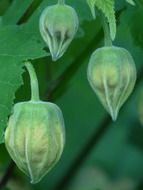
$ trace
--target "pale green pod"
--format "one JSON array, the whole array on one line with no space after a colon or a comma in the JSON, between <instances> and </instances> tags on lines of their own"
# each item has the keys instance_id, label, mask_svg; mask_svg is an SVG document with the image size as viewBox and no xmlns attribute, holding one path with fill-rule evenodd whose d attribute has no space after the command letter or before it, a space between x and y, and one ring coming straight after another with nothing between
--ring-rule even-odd
<instances>
[{"instance_id":1,"label":"pale green pod","mask_svg":"<svg viewBox=\"0 0 143 190\"><path fill-rule=\"evenodd\" d=\"M13 114L10 117L7 128L5 134L5 144L8 151L10 155L16 164L25 174L31 178L31 183L38 183L50 170L57 162L61 156L63 149L65 141L65 134L63 117L59 107L52 103L39 101L34 102L34 101L18 103L14 106Z\"/></svg>"},{"instance_id":2,"label":"pale green pod","mask_svg":"<svg viewBox=\"0 0 143 190\"><path fill-rule=\"evenodd\" d=\"M87 72L88 74L88 80L91 86L99 98L101 102L105 108L110 114L111 115L113 120L116 120L119 110L126 100L131 93L134 87L136 79L136 69L134 61L131 55L126 49L118 47L110 46L112 47L105 47L97 49L92 55L90 59Z\"/></svg>"},{"instance_id":3,"label":"pale green pod","mask_svg":"<svg viewBox=\"0 0 143 190\"><path fill-rule=\"evenodd\" d=\"M41 15L39 24L40 28L40 32L44 40L48 46L53 60L55 61L61 57L65 52L73 39L78 29L79 22L77 14L75 10L70 6L63 4L56 4L58 5L49 6L43 11Z\"/></svg>"}]
</instances>

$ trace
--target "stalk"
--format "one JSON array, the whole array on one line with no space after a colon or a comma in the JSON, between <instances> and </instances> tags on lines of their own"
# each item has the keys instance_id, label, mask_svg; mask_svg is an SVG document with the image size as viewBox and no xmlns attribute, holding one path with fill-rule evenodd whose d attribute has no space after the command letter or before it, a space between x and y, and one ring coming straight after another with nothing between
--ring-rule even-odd
<instances>
[{"instance_id":1,"label":"stalk","mask_svg":"<svg viewBox=\"0 0 143 190\"><path fill-rule=\"evenodd\" d=\"M37 76L35 70L33 66L30 62L26 62L25 65L28 71L30 77L31 91L31 100L34 101L39 101L40 100L39 95L39 89Z\"/></svg>"}]
</instances>

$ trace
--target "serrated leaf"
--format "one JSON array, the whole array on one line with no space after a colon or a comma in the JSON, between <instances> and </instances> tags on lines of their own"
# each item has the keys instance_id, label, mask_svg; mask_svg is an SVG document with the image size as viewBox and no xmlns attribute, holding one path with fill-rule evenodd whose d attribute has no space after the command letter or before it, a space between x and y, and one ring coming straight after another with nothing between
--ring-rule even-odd
<instances>
[{"instance_id":1,"label":"serrated leaf","mask_svg":"<svg viewBox=\"0 0 143 190\"><path fill-rule=\"evenodd\" d=\"M92 15L94 19L96 18L95 7L95 2L91 0L87 0L87 2L91 10Z\"/></svg>"},{"instance_id":2,"label":"serrated leaf","mask_svg":"<svg viewBox=\"0 0 143 190\"><path fill-rule=\"evenodd\" d=\"M126 0L126 2L134 6L135 6L135 4L134 0Z\"/></svg>"},{"instance_id":3,"label":"serrated leaf","mask_svg":"<svg viewBox=\"0 0 143 190\"><path fill-rule=\"evenodd\" d=\"M0 143L3 142L3 138L4 130L6 126L8 115L10 114L12 107L15 92L19 88L22 83L22 78L21 76L23 71L22 66L23 68L23 61L29 59L34 59L48 55L43 49L43 45L39 40L37 33L35 33L29 30L28 24L21 26L7 26L0 29L0 45L1 43L0 50Z\"/></svg>"},{"instance_id":4,"label":"serrated leaf","mask_svg":"<svg viewBox=\"0 0 143 190\"><path fill-rule=\"evenodd\" d=\"M90 7L93 17L95 17L95 9L93 8L97 7L105 16L106 17L109 24L110 30L111 39L114 40L116 35L116 21L115 17L114 4L114 0L99 0L101 1L97 0L87 0L87 2Z\"/></svg>"}]
</instances>

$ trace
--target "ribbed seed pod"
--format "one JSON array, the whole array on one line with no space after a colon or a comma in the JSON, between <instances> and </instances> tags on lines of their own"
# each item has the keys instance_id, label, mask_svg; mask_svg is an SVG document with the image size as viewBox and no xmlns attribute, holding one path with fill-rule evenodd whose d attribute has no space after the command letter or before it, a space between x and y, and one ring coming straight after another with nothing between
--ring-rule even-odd
<instances>
[{"instance_id":1,"label":"ribbed seed pod","mask_svg":"<svg viewBox=\"0 0 143 190\"><path fill-rule=\"evenodd\" d=\"M105 47L97 49L92 55L89 62L88 69L88 79L91 86L99 98L105 108L110 114L111 115L113 120L116 120L119 110L126 100L131 93L134 87L136 79L136 70L135 66L134 61L131 55L126 49L118 47L110 46L112 47Z\"/></svg>"},{"instance_id":2,"label":"ribbed seed pod","mask_svg":"<svg viewBox=\"0 0 143 190\"><path fill-rule=\"evenodd\" d=\"M56 163L59 159L62 153L65 139L64 134L64 124L62 115L60 109L56 105L51 103L35 102L22 102L24 103L19 103L14 106L14 111L9 120L8 126L5 133L5 141L6 147L8 151L12 158L20 169L27 175L31 178L31 183L36 183L40 181L49 171Z\"/></svg>"},{"instance_id":3,"label":"ribbed seed pod","mask_svg":"<svg viewBox=\"0 0 143 190\"><path fill-rule=\"evenodd\" d=\"M5 132L5 144L8 151L11 157L19 168L21 170L28 176L31 178L31 183L38 183L50 170L57 162L61 156L64 147L65 141L65 135L64 122L62 114L59 107L53 103L40 101L39 98L39 94L36 76L32 67L28 62L27 67L30 73L31 79L32 94L32 98L30 101L18 103L14 105L13 112L9 119L8 125Z\"/></svg>"},{"instance_id":4,"label":"ribbed seed pod","mask_svg":"<svg viewBox=\"0 0 143 190\"><path fill-rule=\"evenodd\" d=\"M55 61L61 57L65 52L73 39L77 31L79 23L77 14L75 10L71 7L67 5L63 4L56 4L58 5L48 6L42 13L40 19L40 32L44 40L48 46L53 60Z\"/></svg>"}]
</instances>

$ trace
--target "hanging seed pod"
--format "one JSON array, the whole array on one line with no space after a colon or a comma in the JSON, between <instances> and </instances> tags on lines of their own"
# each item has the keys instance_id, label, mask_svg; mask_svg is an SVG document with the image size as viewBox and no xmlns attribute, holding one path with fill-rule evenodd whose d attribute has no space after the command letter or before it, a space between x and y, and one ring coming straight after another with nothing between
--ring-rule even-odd
<instances>
[{"instance_id":1,"label":"hanging seed pod","mask_svg":"<svg viewBox=\"0 0 143 190\"><path fill-rule=\"evenodd\" d=\"M53 60L55 61L61 57L65 52L73 39L77 31L79 23L77 14L75 10L71 7L63 3L51 6L48 6L42 13L40 19L40 32L44 40L48 46Z\"/></svg>"},{"instance_id":2,"label":"hanging seed pod","mask_svg":"<svg viewBox=\"0 0 143 190\"><path fill-rule=\"evenodd\" d=\"M136 70L133 58L127 50L122 48L112 46L110 47L105 47L97 49L92 55L89 62L88 69L88 79L91 86L99 98L105 108L110 114L111 115L113 120L116 120L119 110L126 100L131 93L134 87L136 79Z\"/></svg>"},{"instance_id":3,"label":"hanging seed pod","mask_svg":"<svg viewBox=\"0 0 143 190\"><path fill-rule=\"evenodd\" d=\"M32 94L32 100L15 104L12 115L10 117L7 128L5 134L5 144L8 151L11 157L19 168L21 170L27 175L31 178L31 183L38 183L50 170L57 162L61 156L63 150L65 139L65 134L63 117L61 112L59 108L55 104L48 102L44 102L39 100L38 89L36 79L31 66L28 62L27 67L29 70L31 76Z\"/></svg>"}]
</instances>

